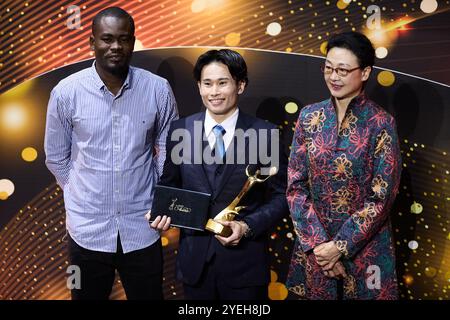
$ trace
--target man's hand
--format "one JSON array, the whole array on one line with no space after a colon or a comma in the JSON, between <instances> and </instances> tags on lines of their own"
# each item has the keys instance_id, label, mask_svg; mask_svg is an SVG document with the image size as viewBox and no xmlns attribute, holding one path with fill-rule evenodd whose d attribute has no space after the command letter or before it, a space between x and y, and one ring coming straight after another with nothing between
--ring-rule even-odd
<instances>
[{"instance_id":1,"label":"man's hand","mask_svg":"<svg viewBox=\"0 0 450 320\"><path fill-rule=\"evenodd\" d=\"M157 216L153 222L150 225L152 228L157 230L158 231L163 232L161 231L166 231L169 229L171 221L171 218L164 215L165 216ZM151 216L151 211L150 211L144 216L148 219L146 220L150 220Z\"/></svg>"},{"instance_id":2,"label":"man's hand","mask_svg":"<svg viewBox=\"0 0 450 320\"><path fill-rule=\"evenodd\" d=\"M315 255L317 262L322 268L325 272L326 271L332 270L335 264L340 258L342 254L337 248L333 240L329 242L323 243L316 247L315 247L313 251Z\"/></svg>"},{"instance_id":3,"label":"man's hand","mask_svg":"<svg viewBox=\"0 0 450 320\"><path fill-rule=\"evenodd\" d=\"M215 236L218 241L224 246L234 246L238 245L238 244L245 233L248 229L248 225L243 221L217 221L219 222L223 225L225 226L229 226L232 230L232 234L231 235L227 237L223 237L218 235Z\"/></svg>"}]
</instances>

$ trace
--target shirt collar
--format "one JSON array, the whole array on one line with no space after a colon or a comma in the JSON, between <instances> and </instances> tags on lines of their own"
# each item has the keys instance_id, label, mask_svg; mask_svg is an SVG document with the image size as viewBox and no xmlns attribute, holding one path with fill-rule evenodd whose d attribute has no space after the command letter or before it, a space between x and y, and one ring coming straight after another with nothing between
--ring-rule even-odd
<instances>
[{"instance_id":1,"label":"shirt collar","mask_svg":"<svg viewBox=\"0 0 450 320\"><path fill-rule=\"evenodd\" d=\"M92 74L96 88L100 89L105 88L106 88L106 86L100 77L95 67L95 61L94 61L91 68ZM125 88L131 88L133 77L134 68L130 66L129 67L129 68L127 76L122 86L123 90Z\"/></svg>"},{"instance_id":2,"label":"shirt collar","mask_svg":"<svg viewBox=\"0 0 450 320\"><path fill-rule=\"evenodd\" d=\"M364 90L358 95L359 96L354 97L350 103L350 105L359 106L364 105L366 102L367 101L367 97Z\"/></svg>"},{"instance_id":3,"label":"shirt collar","mask_svg":"<svg viewBox=\"0 0 450 320\"><path fill-rule=\"evenodd\" d=\"M233 114L223 121L223 122L219 124L224 128L226 132L225 134L229 133L234 131L237 121L239 113L239 108L236 108L236 109ZM211 115L208 109L206 111L205 117L204 128L206 137L208 137L212 130L214 126L218 124L211 116Z\"/></svg>"}]
</instances>

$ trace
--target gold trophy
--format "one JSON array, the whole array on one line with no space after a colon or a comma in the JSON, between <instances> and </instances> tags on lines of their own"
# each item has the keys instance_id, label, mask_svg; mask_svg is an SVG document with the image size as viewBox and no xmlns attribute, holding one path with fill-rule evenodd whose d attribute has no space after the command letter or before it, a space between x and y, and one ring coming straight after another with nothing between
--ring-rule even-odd
<instances>
[{"instance_id":1,"label":"gold trophy","mask_svg":"<svg viewBox=\"0 0 450 320\"><path fill-rule=\"evenodd\" d=\"M238 215L239 211L245 208L245 206L237 206L241 199L251 188L255 183L261 183L265 182L268 178L276 174L278 170L276 167L270 167L269 175L264 178L260 177L260 170L258 169L253 176L249 172L249 164L246 169L246 174L248 178L246 182L239 193L233 201L225 208L214 217L214 219L208 219L205 229L223 237L227 237L231 235L232 231L230 227L223 225L217 221L233 221L236 215Z\"/></svg>"}]
</instances>

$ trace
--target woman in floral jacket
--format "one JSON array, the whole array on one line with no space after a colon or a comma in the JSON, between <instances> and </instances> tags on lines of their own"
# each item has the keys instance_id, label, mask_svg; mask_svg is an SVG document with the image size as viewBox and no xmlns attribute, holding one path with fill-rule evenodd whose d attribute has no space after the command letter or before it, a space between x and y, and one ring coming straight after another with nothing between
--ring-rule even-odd
<instances>
[{"instance_id":1,"label":"woman in floral jacket","mask_svg":"<svg viewBox=\"0 0 450 320\"><path fill-rule=\"evenodd\" d=\"M299 299L398 299L398 294L394 248L389 213L397 192L400 180L401 162L395 119L375 103L367 98L364 92L364 86L372 70L375 54L374 49L369 39L356 31L334 35L328 42L326 61L322 68L325 81L331 93L330 99L307 106L301 110L294 135L289 163L287 197L297 236L287 282L288 289Z\"/></svg>"}]
</instances>

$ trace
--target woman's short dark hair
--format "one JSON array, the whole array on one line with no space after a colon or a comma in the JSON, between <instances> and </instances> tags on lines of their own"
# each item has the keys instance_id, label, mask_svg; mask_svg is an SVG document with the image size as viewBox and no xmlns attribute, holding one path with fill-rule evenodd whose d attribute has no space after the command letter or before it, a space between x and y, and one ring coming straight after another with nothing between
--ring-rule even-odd
<instances>
[{"instance_id":1,"label":"woman's short dark hair","mask_svg":"<svg viewBox=\"0 0 450 320\"><path fill-rule=\"evenodd\" d=\"M248 83L247 66L244 59L238 52L228 49L223 49L219 50L210 50L201 55L198 59L194 67L193 73L196 81L199 82L201 79L201 73L204 67L209 64L213 62L218 62L222 63L227 66L231 75L235 81L240 82L244 82L246 87Z\"/></svg>"},{"instance_id":2,"label":"woman's short dark hair","mask_svg":"<svg viewBox=\"0 0 450 320\"><path fill-rule=\"evenodd\" d=\"M327 48L327 52L335 47L348 49L356 56L358 60L359 66L363 69L368 66L373 67L375 58L375 50L371 42L365 35L358 32L347 32L334 35L328 40Z\"/></svg>"}]
</instances>

